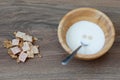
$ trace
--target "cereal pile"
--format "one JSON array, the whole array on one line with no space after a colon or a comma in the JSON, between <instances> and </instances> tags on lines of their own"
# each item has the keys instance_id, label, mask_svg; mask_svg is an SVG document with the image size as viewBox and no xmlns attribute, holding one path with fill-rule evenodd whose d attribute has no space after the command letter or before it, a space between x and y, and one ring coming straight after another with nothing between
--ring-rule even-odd
<instances>
[{"instance_id":1,"label":"cereal pile","mask_svg":"<svg viewBox=\"0 0 120 80\"><path fill-rule=\"evenodd\" d=\"M34 44L35 41L38 40L38 39L23 32L18 31L14 33L15 37L16 38L11 40L13 41L7 40L5 40L4 43L4 48L5 46L8 50L8 53L11 57L12 58L17 60L17 62L24 62L29 58L34 58L35 55L39 55L37 56L41 57L39 50L39 46L35 45Z\"/></svg>"}]
</instances>

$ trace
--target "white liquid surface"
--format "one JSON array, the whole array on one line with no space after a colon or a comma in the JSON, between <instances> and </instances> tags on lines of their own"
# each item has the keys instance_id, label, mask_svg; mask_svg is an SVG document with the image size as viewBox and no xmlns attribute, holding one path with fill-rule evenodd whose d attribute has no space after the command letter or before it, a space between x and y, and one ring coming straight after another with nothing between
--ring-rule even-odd
<instances>
[{"instance_id":1,"label":"white liquid surface","mask_svg":"<svg viewBox=\"0 0 120 80\"><path fill-rule=\"evenodd\" d=\"M104 33L100 27L96 24L92 22L86 21L80 21L76 23L71 26L68 30L66 36L66 40L68 45L72 50L73 52L79 45L80 47L82 41L84 44L88 44L89 45L85 47L85 46L81 48L78 52L80 54L94 54L100 51L103 47L105 42L105 38Z\"/></svg>"}]
</instances>

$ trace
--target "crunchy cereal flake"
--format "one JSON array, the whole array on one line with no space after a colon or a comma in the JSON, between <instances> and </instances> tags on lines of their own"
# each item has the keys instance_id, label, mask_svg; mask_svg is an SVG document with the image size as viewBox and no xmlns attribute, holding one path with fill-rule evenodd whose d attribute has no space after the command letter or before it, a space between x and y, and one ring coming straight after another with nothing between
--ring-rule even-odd
<instances>
[{"instance_id":1,"label":"crunchy cereal flake","mask_svg":"<svg viewBox=\"0 0 120 80\"><path fill-rule=\"evenodd\" d=\"M32 36L26 35L24 35L23 38L24 41L33 42L33 40Z\"/></svg>"},{"instance_id":2,"label":"crunchy cereal flake","mask_svg":"<svg viewBox=\"0 0 120 80\"><path fill-rule=\"evenodd\" d=\"M18 31L19 32L16 32L15 36L19 38L24 38L22 37L26 35L26 34L22 32Z\"/></svg>"},{"instance_id":3,"label":"crunchy cereal flake","mask_svg":"<svg viewBox=\"0 0 120 80\"><path fill-rule=\"evenodd\" d=\"M22 51L21 50L19 47L13 47L9 49L11 50L13 54L16 54Z\"/></svg>"},{"instance_id":4,"label":"crunchy cereal flake","mask_svg":"<svg viewBox=\"0 0 120 80\"><path fill-rule=\"evenodd\" d=\"M38 54L39 53L38 46L32 46L32 50L34 54Z\"/></svg>"},{"instance_id":5,"label":"crunchy cereal flake","mask_svg":"<svg viewBox=\"0 0 120 80\"><path fill-rule=\"evenodd\" d=\"M23 45L22 49L23 51L27 51L30 50L30 47L28 42L24 42Z\"/></svg>"},{"instance_id":6,"label":"crunchy cereal flake","mask_svg":"<svg viewBox=\"0 0 120 80\"><path fill-rule=\"evenodd\" d=\"M4 43L4 47L8 48L12 47L12 42L8 40L5 40Z\"/></svg>"},{"instance_id":7,"label":"crunchy cereal flake","mask_svg":"<svg viewBox=\"0 0 120 80\"><path fill-rule=\"evenodd\" d=\"M27 58L28 55L26 54L27 53L21 52L19 56L19 60L23 62L25 62Z\"/></svg>"},{"instance_id":8,"label":"crunchy cereal flake","mask_svg":"<svg viewBox=\"0 0 120 80\"><path fill-rule=\"evenodd\" d=\"M27 51L28 58L34 58L34 54L32 50L28 50L30 51Z\"/></svg>"},{"instance_id":9,"label":"crunchy cereal flake","mask_svg":"<svg viewBox=\"0 0 120 80\"><path fill-rule=\"evenodd\" d=\"M13 39L12 42L12 46L20 45L19 44L20 40L18 39Z\"/></svg>"}]
</instances>

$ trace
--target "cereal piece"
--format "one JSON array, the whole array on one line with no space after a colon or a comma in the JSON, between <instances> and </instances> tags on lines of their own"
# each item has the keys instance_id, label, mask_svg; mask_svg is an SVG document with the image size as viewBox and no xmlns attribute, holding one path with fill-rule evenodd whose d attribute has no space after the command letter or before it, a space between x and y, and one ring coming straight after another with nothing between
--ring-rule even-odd
<instances>
[{"instance_id":1,"label":"cereal piece","mask_svg":"<svg viewBox=\"0 0 120 80\"><path fill-rule=\"evenodd\" d=\"M11 56L13 59L17 59L17 55L13 55L15 54L11 55Z\"/></svg>"},{"instance_id":2,"label":"cereal piece","mask_svg":"<svg viewBox=\"0 0 120 80\"><path fill-rule=\"evenodd\" d=\"M26 54L27 53L21 52L19 56L19 60L23 62L25 62L27 58L28 55Z\"/></svg>"},{"instance_id":3,"label":"cereal piece","mask_svg":"<svg viewBox=\"0 0 120 80\"><path fill-rule=\"evenodd\" d=\"M30 42L28 42L28 43L30 47L30 48L34 45Z\"/></svg>"},{"instance_id":4,"label":"cereal piece","mask_svg":"<svg viewBox=\"0 0 120 80\"><path fill-rule=\"evenodd\" d=\"M7 40L5 40L4 43L4 47L8 48L12 47L12 45L11 41Z\"/></svg>"},{"instance_id":5,"label":"cereal piece","mask_svg":"<svg viewBox=\"0 0 120 80\"><path fill-rule=\"evenodd\" d=\"M28 57L29 58L34 58L34 54L32 50L33 44L30 42L28 42L30 48L31 49L27 51Z\"/></svg>"},{"instance_id":6,"label":"cereal piece","mask_svg":"<svg viewBox=\"0 0 120 80\"><path fill-rule=\"evenodd\" d=\"M32 42L33 41L33 37L28 35L24 35L23 38L24 41L27 41Z\"/></svg>"},{"instance_id":7,"label":"cereal piece","mask_svg":"<svg viewBox=\"0 0 120 80\"><path fill-rule=\"evenodd\" d=\"M18 63L20 63L20 61L18 57L16 61Z\"/></svg>"},{"instance_id":8,"label":"cereal piece","mask_svg":"<svg viewBox=\"0 0 120 80\"><path fill-rule=\"evenodd\" d=\"M32 46L32 50L34 54L38 54L39 53L38 46Z\"/></svg>"},{"instance_id":9,"label":"cereal piece","mask_svg":"<svg viewBox=\"0 0 120 80\"><path fill-rule=\"evenodd\" d=\"M26 34L22 32L18 31L19 32L16 32L15 36L19 38L24 38L22 37L26 35Z\"/></svg>"},{"instance_id":10,"label":"cereal piece","mask_svg":"<svg viewBox=\"0 0 120 80\"><path fill-rule=\"evenodd\" d=\"M19 47L14 47L9 49L11 50L13 54L17 54L22 51L21 50Z\"/></svg>"},{"instance_id":11,"label":"cereal piece","mask_svg":"<svg viewBox=\"0 0 120 80\"><path fill-rule=\"evenodd\" d=\"M8 53L13 59L17 59L17 55L14 55L10 49L8 49Z\"/></svg>"},{"instance_id":12,"label":"cereal piece","mask_svg":"<svg viewBox=\"0 0 120 80\"><path fill-rule=\"evenodd\" d=\"M38 39L39 38L33 37L33 40L37 41Z\"/></svg>"},{"instance_id":13,"label":"cereal piece","mask_svg":"<svg viewBox=\"0 0 120 80\"><path fill-rule=\"evenodd\" d=\"M41 58L42 58L42 56L39 52L38 57Z\"/></svg>"},{"instance_id":14,"label":"cereal piece","mask_svg":"<svg viewBox=\"0 0 120 80\"><path fill-rule=\"evenodd\" d=\"M19 45L20 40L18 39L13 39L12 41L12 45L15 46L15 45Z\"/></svg>"},{"instance_id":15,"label":"cereal piece","mask_svg":"<svg viewBox=\"0 0 120 80\"><path fill-rule=\"evenodd\" d=\"M30 50L30 47L28 42L24 42L23 45L22 49L23 51L27 51Z\"/></svg>"},{"instance_id":16,"label":"cereal piece","mask_svg":"<svg viewBox=\"0 0 120 80\"><path fill-rule=\"evenodd\" d=\"M27 51L28 58L34 58L34 54L32 50L28 50L30 51Z\"/></svg>"}]
</instances>

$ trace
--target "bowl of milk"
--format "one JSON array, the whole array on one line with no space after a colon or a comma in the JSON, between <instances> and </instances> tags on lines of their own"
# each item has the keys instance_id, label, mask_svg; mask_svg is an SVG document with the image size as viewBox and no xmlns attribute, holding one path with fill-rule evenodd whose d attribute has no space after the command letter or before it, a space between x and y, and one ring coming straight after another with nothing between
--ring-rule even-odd
<instances>
[{"instance_id":1,"label":"bowl of milk","mask_svg":"<svg viewBox=\"0 0 120 80\"><path fill-rule=\"evenodd\" d=\"M67 13L62 19L59 24L58 29L58 38L61 45L66 52L70 54L79 46L81 45L81 42L88 45L89 46L84 46L80 49L78 51L76 55L77 58L85 60L90 60L98 58L105 54L112 46L115 38L115 31L114 26L112 22L108 16L102 12L98 10L91 8L77 8L79 9L75 9Z\"/></svg>"}]
</instances>

